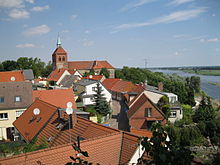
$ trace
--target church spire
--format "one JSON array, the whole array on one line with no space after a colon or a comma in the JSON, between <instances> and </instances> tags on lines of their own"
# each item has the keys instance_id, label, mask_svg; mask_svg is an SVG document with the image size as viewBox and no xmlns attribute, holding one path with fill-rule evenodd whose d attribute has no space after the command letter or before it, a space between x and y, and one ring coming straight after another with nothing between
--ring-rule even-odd
<instances>
[{"instance_id":1,"label":"church spire","mask_svg":"<svg viewBox=\"0 0 220 165\"><path fill-rule=\"evenodd\" d=\"M57 44L57 48L60 47L61 47L61 40L59 35L58 33Z\"/></svg>"}]
</instances>

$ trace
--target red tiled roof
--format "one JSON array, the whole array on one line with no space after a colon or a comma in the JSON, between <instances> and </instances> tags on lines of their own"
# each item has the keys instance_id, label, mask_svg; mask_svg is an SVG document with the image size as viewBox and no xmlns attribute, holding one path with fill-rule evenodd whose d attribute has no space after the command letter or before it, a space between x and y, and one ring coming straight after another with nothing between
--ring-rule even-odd
<instances>
[{"instance_id":1,"label":"red tiled roof","mask_svg":"<svg viewBox=\"0 0 220 165\"><path fill-rule=\"evenodd\" d=\"M131 133L132 133L138 136L142 136L150 138L152 137L152 132L144 129L131 129Z\"/></svg>"},{"instance_id":2,"label":"red tiled roof","mask_svg":"<svg viewBox=\"0 0 220 165\"><path fill-rule=\"evenodd\" d=\"M49 120L51 116L53 116L57 109L57 107L47 103L40 100L36 100L14 123L13 124L22 135L27 141L31 141L38 133L42 128ZM36 107L37 108L40 110L40 114L38 115L34 115L33 111ZM34 121L31 121L32 120Z\"/></svg>"},{"instance_id":3,"label":"red tiled roof","mask_svg":"<svg viewBox=\"0 0 220 165\"><path fill-rule=\"evenodd\" d=\"M120 164L127 164L132 157L137 147L138 141L138 137L127 133L122 132L118 132L97 138L92 139L83 141L80 142L80 147L82 151L87 151L89 156L89 157L80 156L81 159L86 160L95 164L98 163L102 165L113 164L111 165ZM39 164L45 164L49 165L56 164L64 164L74 161L70 159L70 155L76 158L77 152L73 148L70 143L69 144L61 145L54 147L41 150L27 153L11 157L0 159L1 163L7 165L11 164L15 164L19 165L24 164L32 165Z\"/></svg>"},{"instance_id":4,"label":"red tiled roof","mask_svg":"<svg viewBox=\"0 0 220 165\"><path fill-rule=\"evenodd\" d=\"M103 77L104 79L104 76L102 75L88 75L90 76L83 77L80 79L85 79L98 80L100 81Z\"/></svg>"},{"instance_id":5,"label":"red tiled roof","mask_svg":"<svg viewBox=\"0 0 220 165\"><path fill-rule=\"evenodd\" d=\"M105 68L110 69L114 69L114 67L106 61L94 61L93 65L93 69L100 69Z\"/></svg>"},{"instance_id":6,"label":"red tiled roof","mask_svg":"<svg viewBox=\"0 0 220 165\"><path fill-rule=\"evenodd\" d=\"M0 72L0 82L18 82L25 81L25 80L24 76L23 71L7 71L3 72Z\"/></svg>"},{"instance_id":7,"label":"red tiled roof","mask_svg":"<svg viewBox=\"0 0 220 165\"><path fill-rule=\"evenodd\" d=\"M105 87L109 90L111 90L116 83L120 81L120 79L114 78L110 78L106 79L102 82Z\"/></svg>"},{"instance_id":8,"label":"red tiled roof","mask_svg":"<svg viewBox=\"0 0 220 165\"><path fill-rule=\"evenodd\" d=\"M55 71L54 69L48 77L48 81L58 81L62 75L65 71L67 69L55 69Z\"/></svg>"},{"instance_id":9,"label":"red tiled roof","mask_svg":"<svg viewBox=\"0 0 220 165\"><path fill-rule=\"evenodd\" d=\"M62 47L58 47L58 49L57 47L53 53L53 55L56 54L66 54L67 53Z\"/></svg>"},{"instance_id":10,"label":"red tiled roof","mask_svg":"<svg viewBox=\"0 0 220 165\"><path fill-rule=\"evenodd\" d=\"M79 70L83 70L98 69L105 68L110 69L114 69L114 67L106 61L70 61L72 62L68 62L68 68L71 70L77 69Z\"/></svg>"},{"instance_id":11,"label":"red tiled roof","mask_svg":"<svg viewBox=\"0 0 220 165\"><path fill-rule=\"evenodd\" d=\"M33 93L33 102L36 99L40 99L53 105L62 108L66 108L67 106L67 102L72 102L73 105L72 108L76 109L76 104L74 98L74 93L72 88L68 88L70 89L64 89L46 90L34 90Z\"/></svg>"},{"instance_id":12,"label":"red tiled roof","mask_svg":"<svg viewBox=\"0 0 220 165\"><path fill-rule=\"evenodd\" d=\"M109 78L110 79L105 79L103 82L103 84L107 89L111 91L123 93L126 92L137 92L137 94L141 93L144 89L141 85L137 85L132 83L132 82L119 79Z\"/></svg>"}]
</instances>

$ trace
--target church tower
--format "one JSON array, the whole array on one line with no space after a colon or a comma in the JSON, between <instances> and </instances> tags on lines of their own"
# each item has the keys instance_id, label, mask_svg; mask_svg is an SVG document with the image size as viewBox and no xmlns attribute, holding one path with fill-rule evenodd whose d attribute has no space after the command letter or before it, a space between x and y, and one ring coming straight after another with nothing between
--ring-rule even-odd
<instances>
[{"instance_id":1,"label":"church tower","mask_svg":"<svg viewBox=\"0 0 220 165\"><path fill-rule=\"evenodd\" d=\"M68 69L68 65L67 52L63 49L61 45L61 41L60 37L58 37L57 42L57 47L55 51L53 52L52 57L53 70L58 69Z\"/></svg>"}]
</instances>

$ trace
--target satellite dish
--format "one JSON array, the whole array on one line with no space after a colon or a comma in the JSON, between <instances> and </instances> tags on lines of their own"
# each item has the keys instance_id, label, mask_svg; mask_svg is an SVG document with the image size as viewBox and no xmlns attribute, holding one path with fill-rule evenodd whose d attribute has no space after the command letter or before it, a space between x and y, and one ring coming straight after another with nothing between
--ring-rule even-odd
<instances>
[{"instance_id":1,"label":"satellite dish","mask_svg":"<svg viewBox=\"0 0 220 165\"><path fill-rule=\"evenodd\" d=\"M71 107L70 108L72 107L72 102L67 102L67 107Z\"/></svg>"},{"instance_id":2,"label":"satellite dish","mask_svg":"<svg viewBox=\"0 0 220 165\"><path fill-rule=\"evenodd\" d=\"M69 115L73 113L73 109L71 107L67 107L66 109L66 113Z\"/></svg>"},{"instance_id":3,"label":"satellite dish","mask_svg":"<svg viewBox=\"0 0 220 165\"><path fill-rule=\"evenodd\" d=\"M34 115L39 115L40 113L40 109L36 108L33 110Z\"/></svg>"},{"instance_id":4,"label":"satellite dish","mask_svg":"<svg viewBox=\"0 0 220 165\"><path fill-rule=\"evenodd\" d=\"M13 76L9 79L11 79L11 81L15 81L15 77Z\"/></svg>"}]
</instances>

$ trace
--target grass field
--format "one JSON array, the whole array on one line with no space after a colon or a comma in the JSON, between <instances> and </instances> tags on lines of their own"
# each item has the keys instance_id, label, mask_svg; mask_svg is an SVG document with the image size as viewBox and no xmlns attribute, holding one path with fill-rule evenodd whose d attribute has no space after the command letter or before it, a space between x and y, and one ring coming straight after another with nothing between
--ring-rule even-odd
<instances>
[{"instance_id":1,"label":"grass field","mask_svg":"<svg viewBox=\"0 0 220 165\"><path fill-rule=\"evenodd\" d=\"M216 86L219 86L220 88L220 84L211 82L208 83Z\"/></svg>"},{"instance_id":2,"label":"grass field","mask_svg":"<svg viewBox=\"0 0 220 165\"><path fill-rule=\"evenodd\" d=\"M202 75L218 76L220 76L220 70L191 70L187 69L189 70L182 70L185 72L197 74Z\"/></svg>"}]
</instances>

